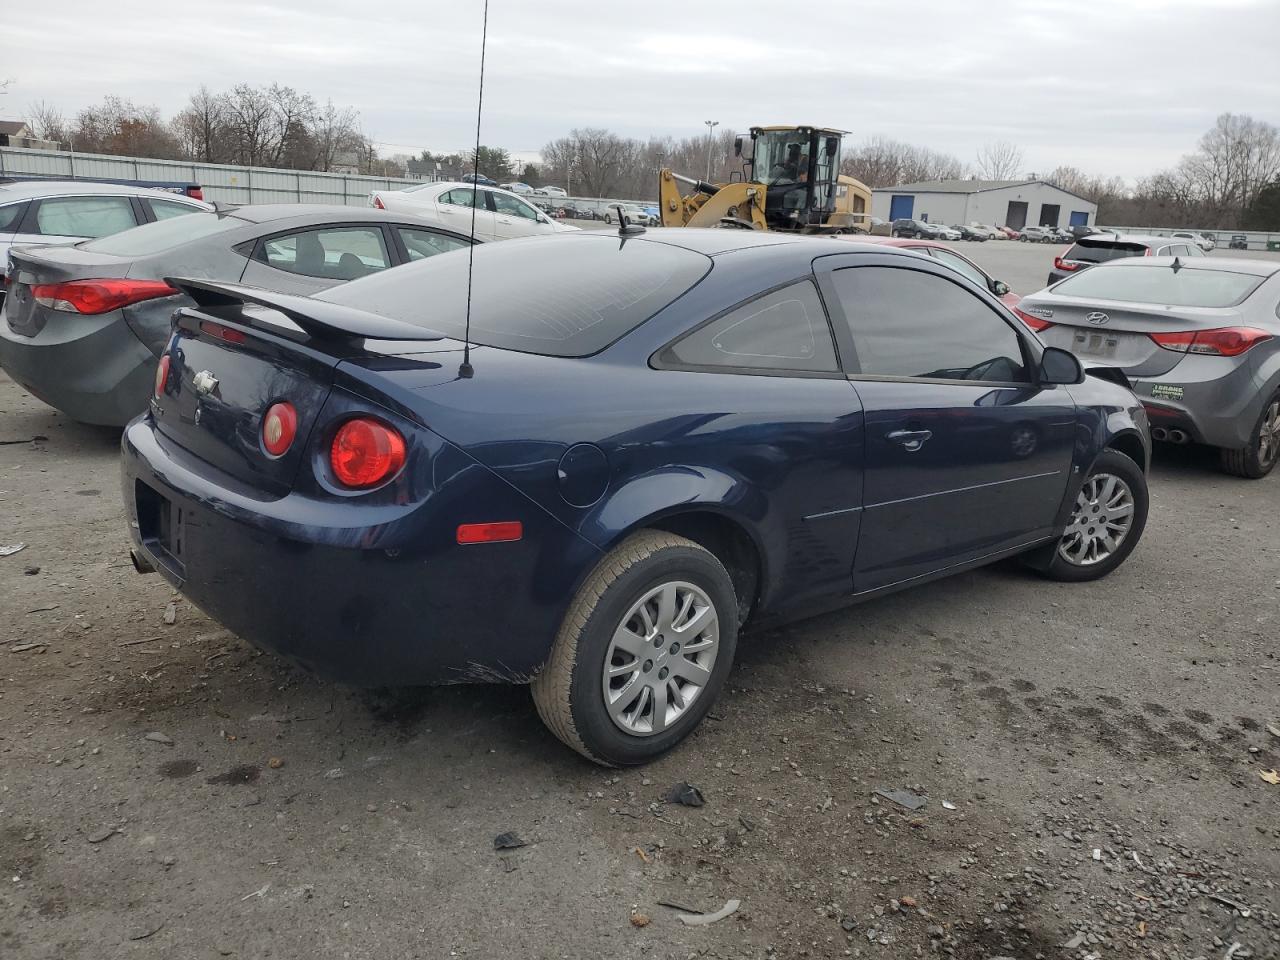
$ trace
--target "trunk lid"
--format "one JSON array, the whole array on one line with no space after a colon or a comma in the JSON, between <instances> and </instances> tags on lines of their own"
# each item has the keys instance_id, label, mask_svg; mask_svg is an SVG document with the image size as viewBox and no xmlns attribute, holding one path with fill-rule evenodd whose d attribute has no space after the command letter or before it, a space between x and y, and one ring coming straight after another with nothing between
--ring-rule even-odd
<instances>
[{"instance_id":1,"label":"trunk lid","mask_svg":"<svg viewBox=\"0 0 1280 960\"><path fill-rule=\"evenodd\" d=\"M42 331L51 317L60 315L37 304L30 289L35 285L89 278L124 278L127 274L131 262L127 259L83 251L72 245L44 245L36 247L16 247L9 250L9 260L11 264L10 281L4 303L5 321L12 332L23 337L34 337Z\"/></svg>"},{"instance_id":2,"label":"trunk lid","mask_svg":"<svg viewBox=\"0 0 1280 960\"><path fill-rule=\"evenodd\" d=\"M1240 323L1240 312L1233 308L1169 307L1099 300L1085 304L1065 302L1065 298L1049 302L1023 303L1020 308L1054 324L1038 334L1044 343L1076 353L1086 364L1119 367L1131 376L1156 376L1171 370L1185 354L1162 348L1151 339L1150 334L1228 327Z\"/></svg>"}]
</instances>

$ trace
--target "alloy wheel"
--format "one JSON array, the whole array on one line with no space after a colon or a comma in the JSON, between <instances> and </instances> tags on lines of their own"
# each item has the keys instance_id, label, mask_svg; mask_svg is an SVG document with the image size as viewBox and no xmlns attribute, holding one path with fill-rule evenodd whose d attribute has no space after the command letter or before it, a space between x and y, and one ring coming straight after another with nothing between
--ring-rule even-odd
<instances>
[{"instance_id":1,"label":"alloy wheel","mask_svg":"<svg viewBox=\"0 0 1280 960\"><path fill-rule=\"evenodd\" d=\"M604 662L602 686L606 709L614 724L629 735L647 737L663 732L680 719L709 684L719 650L719 618L714 604L704 589L685 581L670 581L649 589L628 611L613 634Z\"/></svg>"},{"instance_id":2,"label":"alloy wheel","mask_svg":"<svg viewBox=\"0 0 1280 960\"><path fill-rule=\"evenodd\" d=\"M1272 400L1261 419L1257 440L1258 446L1258 459L1261 466L1269 469L1280 455L1280 396Z\"/></svg>"},{"instance_id":3,"label":"alloy wheel","mask_svg":"<svg viewBox=\"0 0 1280 960\"><path fill-rule=\"evenodd\" d=\"M1058 555L1074 566L1092 566L1106 560L1116 552L1127 537L1133 522L1134 498L1131 489L1122 478L1108 473L1097 473L1087 479L1078 495L1071 518L1058 545Z\"/></svg>"}]
</instances>

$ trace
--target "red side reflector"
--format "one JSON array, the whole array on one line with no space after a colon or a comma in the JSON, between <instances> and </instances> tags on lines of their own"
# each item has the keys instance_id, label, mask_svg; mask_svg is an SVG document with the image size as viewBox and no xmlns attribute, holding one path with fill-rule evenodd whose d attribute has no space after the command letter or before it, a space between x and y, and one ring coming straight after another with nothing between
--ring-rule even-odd
<instances>
[{"instance_id":1,"label":"red side reflector","mask_svg":"<svg viewBox=\"0 0 1280 960\"><path fill-rule=\"evenodd\" d=\"M1012 310L1018 318L1027 326L1032 330L1038 332L1053 326L1052 322L1032 315L1016 307Z\"/></svg>"},{"instance_id":2,"label":"red side reflector","mask_svg":"<svg viewBox=\"0 0 1280 960\"><path fill-rule=\"evenodd\" d=\"M170 368L170 358L169 354L165 354L160 358L157 368L154 385L154 395L158 400L164 391L168 379Z\"/></svg>"},{"instance_id":3,"label":"red side reflector","mask_svg":"<svg viewBox=\"0 0 1280 960\"><path fill-rule=\"evenodd\" d=\"M456 538L458 544L473 544L518 541L522 539L523 531L521 521L464 524L457 527Z\"/></svg>"}]
</instances>

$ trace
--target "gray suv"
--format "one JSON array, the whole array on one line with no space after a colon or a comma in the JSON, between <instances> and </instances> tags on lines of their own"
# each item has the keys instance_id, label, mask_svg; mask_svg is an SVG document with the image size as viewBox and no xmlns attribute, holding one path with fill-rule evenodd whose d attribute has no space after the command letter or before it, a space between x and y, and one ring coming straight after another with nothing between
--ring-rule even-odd
<instances>
[{"instance_id":1,"label":"gray suv","mask_svg":"<svg viewBox=\"0 0 1280 960\"><path fill-rule=\"evenodd\" d=\"M1087 368L1118 368L1148 411L1153 439L1180 444L1194 442L1219 447L1222 469L1238 476L1257 479L1270 473L1280 456L1280 262L1263 260L1127 256L1101 263L1021 300L1015 312L1046 344L1076 353Z\"/></svg>"},{"instance_id":2,"label":"gray suv","mask_svg":"<svg viewBox=\"0 0 1280 960\"><path fill-rule=\"evenodd\" d=\"M1054 260L1054 266L1048 276L1048 285L1052 285L1070 275L1098 263L1131 257L1163 256L1180 257L1204 257L1204 251L1193 242L1181 239L1150 235L1110 233L1093 235L1080 238Z\"/></svg>"}]
</instances>

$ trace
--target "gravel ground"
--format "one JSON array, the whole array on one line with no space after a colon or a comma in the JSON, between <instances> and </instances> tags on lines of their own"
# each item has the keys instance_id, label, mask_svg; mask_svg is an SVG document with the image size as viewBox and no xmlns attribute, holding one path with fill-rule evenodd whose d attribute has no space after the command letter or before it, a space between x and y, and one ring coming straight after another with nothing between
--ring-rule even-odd
<instances>
[{"instance_id":1,"label":"gravel ground","mask_svg":"<svg viewBox=\"0 0 1280 960\"><path fill-rule=\"evenodd\" d=\"M155 576L139 577L130 568L118 490L117 433L72 424L0 377L0 544L28 544L0 564L0 957L99 960L118 957L589 958L797 957L1252 958L1280 957L1280 789L1261 775L1280 766L1280 522L1275 509L1280 477L1252 483L1220 475L1200 450L1161 450L1154 467L1152 516L1143 542L1122 570L1100 583L1074 586L1040 581L1012 565L996 566L746 640L726 695L689 743L646 769L613 774L587 765L544 732L524 688L489 687L363 692L315 681L249 648L197 612ZM1014 284L1045 271L1055 249L994 243L960 246ZM738 911L710 926L685 926L681 910L714 911L733 899ZM698 786L704 807L663 802L674 783ZM907 790L926 801L913 811L875 792ZM494 838L509 831L525 846L496 851Z\"/></svg>"}]
</instances>

